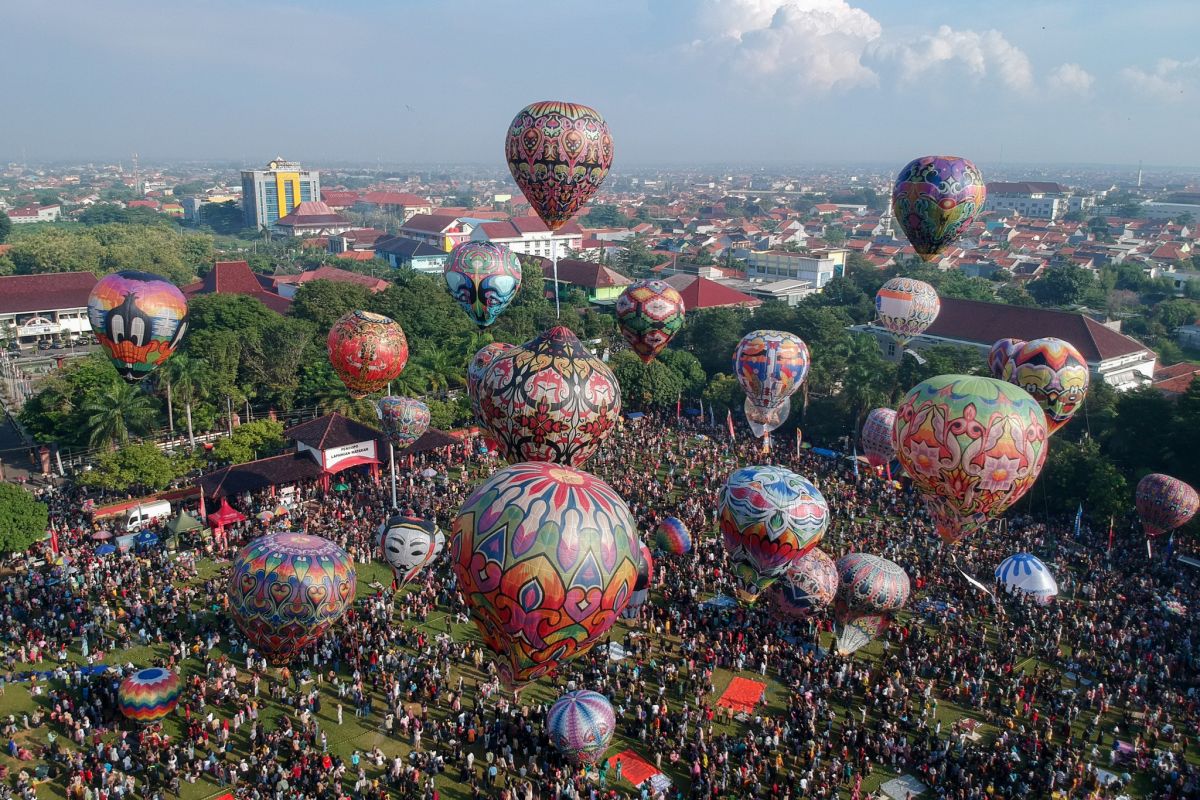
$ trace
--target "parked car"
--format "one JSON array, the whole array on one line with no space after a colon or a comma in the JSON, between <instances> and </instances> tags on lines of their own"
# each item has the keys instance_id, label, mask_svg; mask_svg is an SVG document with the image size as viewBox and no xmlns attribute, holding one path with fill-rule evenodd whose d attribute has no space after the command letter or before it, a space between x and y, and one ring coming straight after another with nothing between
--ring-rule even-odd
<instances>
[{"instance_id":1,"label":"parked car","mask_svg":"<svg viewBox=\"0 0 1200 800\"><path fill-rule=\"evenodd\" d=\"M37 347L38 351L44 351L49 350L51 346L50 342L43 340L38 342Z\"/></svg>"}]
</instances>

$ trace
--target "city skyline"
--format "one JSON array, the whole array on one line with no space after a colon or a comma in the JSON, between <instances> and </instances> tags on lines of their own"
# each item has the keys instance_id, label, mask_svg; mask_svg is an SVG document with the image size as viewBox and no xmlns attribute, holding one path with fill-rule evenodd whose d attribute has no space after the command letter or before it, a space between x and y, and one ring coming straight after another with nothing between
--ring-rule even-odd
<instances>
[{"instance_id":1,"label":"city skyline","mask_svg":"<svg viewBox=\"0 0 1200 800\"><path fill-rule=\"evenodd\" d=\"M277 155L317 163L502 164L501 141L511 116L530 101L557 96L591 104L604 113L614 131L617 169L692 164L887 164L928 152L954 152L982 163L1195 166L1200 123L1189 111L1200 93L1200 58L1189 57L1200 9L1179 0L1159 0L1130 7L1108 2L1009 3L973 9L941 1L903 9L880 0L618 0L602 5L571 1L525 3L520 18L501 3L348 2L333 10L312 2L234 4L228 0L165 9L144 0L119 0L101 7L65 0L52 16L34 6L12 8L3 41L13 63L27 64L31 79L10 84L10 103L20 110L0 132L0 160L117 160L137 151L146 160L216 160L255 165Z\"/></svg>"}]
</instances>

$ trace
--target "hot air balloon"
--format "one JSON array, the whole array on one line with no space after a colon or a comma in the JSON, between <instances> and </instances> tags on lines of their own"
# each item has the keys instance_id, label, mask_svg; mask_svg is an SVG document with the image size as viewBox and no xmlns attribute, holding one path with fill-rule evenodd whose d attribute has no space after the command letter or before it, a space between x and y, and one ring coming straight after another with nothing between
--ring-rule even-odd
<instances>
[{"instance_id":1,"label":"hot air balloon","mask_svg":"<svg viewBox=\"0 0 1200 800\"><path fill-rule=\"evenodd\" d=\"M234 560L228 586L231 616L251 643L275 663L284 663L301 650L321 637L351 607L356 591L356 573L352 560L342 548L321 537L295 533L278 532L259 537L244 547Z\"/></svg>"},{"instance_id":2,"label":"hot air balloon","mask_svg":"<svg viewBox=\"0 0 1200 800\"><path fill-rule=\"evenodd\" d=\"M893 189L892 208L894 216L918 255L925 261L932 261L945 248L961 237L983 209L986 198L986 187L980 171L969 160L951 156L927 156L912 161L901 170Z\"/></svg>"},{"instance_id":3,"label":"hot air balloon","mask_svg":"<svg viewBox=\"0 0 1200 800\"><path fill-rule=\"evenodd\" d=\"M988 359L988 365L991 376L1001 380L1005 380L1005 367L1014 352L1024 344L1024 340L1012 338L1003 338L996 341L989 350Z\"/></svg>"},{"instance_id":4,"label":"hot air balloon","mask_svg":"<svg viewBox=\"0 0 1200 800\"><path fill-rule=\"evenodd\" d=\"M581 690L566 693L552 705L547 716L546 731L551 743L568 762L575 765L595 764L602 759L611 741L615 728L615 715L613 707L606 697L593 691Z\"/></svg>"},{"instance_id":5,"label":"hot air balloon","mask_svg":"<svg viewBox=\"0 0 1200 800\"><path fill-rule=\"evenodd\" d=\"M748 424L754 436L760 438L780 427L786 420L790 414L791 408L790 398L785 398L779 405L769 408L764 408L754 405L748 398L744 400L743 409Z\"/></svg>"},{"instance_id":6,"label":"hot air balloon","mask_svg":"<svg viewBox=\"0 0 1200 800\"><path fill-rule=\"evenodd\" d=\"M805 478L779 466L748 466L731 472L720 493L718 514L721 533L731 560L748 566L757 577L756 583L760 589L767 587L786 572L791 565L820 542L829 523L829 509L820 491Z\"/></svg>"},{"instance_id":7,"label":"hot air balloon","mask_svg":"<svg viewBox=\"0 0 1200 800\"><path fill-rule=\"evenodd\" d=\"M626 287L616 302L615 311L620 331L631 347L644 363L650 363L667 345L683 325L686 311L681 295L671 286L662 280L640 280Z\"/></svg>"},{"instance_id":8,"label":"hot air balloon","mask_svg":"<svg viewBox=\"0 0 1200 800\"><path fill-rule=\"evenodd\" d=\"M592 455L617 424L621 408L620 386L608 366L588 350L569 329L559 326L550 329L521 346L513 348L497 356L480 380L476 390L480 403L480 421L498 443L502 455L511 462L526 460L547 461L579 467Z\"/></svg>"},{"instance_id":9,"label":"hot air balloon","mask_svg":"<svg viewBox=\"0 0 1200 800\"><path fill-rule=\"evenodd\" d=\"M497 656L501 678L508 686L519 686L536 679L587 650L606 634L629 602L636 583L640 557L635 521L623 500L603 481L578 469L548 462L522 462L497 471L464 502L453 528L449 546L456 580L486 644Z\"/></svg>"},{"instance_id":10,"label":"hot air balloon","mask_svg":"<svg viewBox=\"0 0 1200 800\"><path fill-rule=\"evenodd\" d=\"M576 215L604 181L613 160L613 142L607 125L598 112L584 105L558 101L544 101L531 104L518 113L509 127L505 143L505 156L514 179L533 209L551 231L556 231Z\"/></svg>"},{"instance_id":11,"label":"hot air balloon","mask_svg":"<svg viewBox=\"0 0 1200 800\"><path fill-rule=\"evenodd\" d=\"M170 670L157 667L141 669L127 677L120 683L118 690L118 707L123 716L136 722L149 723L162 719L171 713L178 704L182 688L177 674Z\"/></svg>"},{"instance_id":12,"label":"hot air balloon","mask_svg":"<svg viewBox=\"0 0 1200 800\"><path fill-rule=\"evenodd\" d=\"M638 613L637 609L649 599L649 591L653 574L653 561L651 553L648 547L639 541L640 558L637 565L637 573L635 585L628 604L622 614L623 618L635 618Z\"/></svg>"},{"instance_id":13,"label":"hot air balloon","mask_svg":"<svg viewBox=\"0 0 1200 800\"><path fill-rule=\"evenodd\" d=\"M131 383L139 382L170 357L180 343L187 329L188 307L184 294L165 278L150 273L135 271L123 271L107 275L95 284L88 298L88 317L92 330L122 378Z\"/></svg>"},{"instance_id":14,"label":"hot air balloon","mask_svg":"<svg viewBox=\"0 0 1200 800\"><path fill-rule=\"evenodd\" d=\"M890 560L866 553L850 553L836 561L839 580L836 618L840 626L837 645L839 653L845 655L852 653L883 633L890 623L892 613L907 604L911 588L909 577L902 567Z\"/></svg>"},{"instance_id":15,"label":"hot air balloon","mask_svg":"<svg viewBox=\"0 0 1200 800\"><path fill-rule=\"evenodd\" d=\"M1016 591L1030 596L1041 604L1048 604L1058 595L1058 586L1048 567L1039 558L1027 553L1018 553L1003 560L995 571L995 578L1011 592Z\"/></svg>"},{"instance_id":16,"label":"hot air balloon","mask_svg":"<svg viewBox=\"0 0 1200 800\"><path fill-rule=\"evenodd\" d=\"M398 396L385 396L379 400L375 411L385 432L396 447L402 449L414 444L428 430L430 422L430 411L426 404L416 399Z\"/></svg>"},{"instance_id":17,"label":"hot air balloon","mask_svg":"<svg viewBox=\"0 0 1200 800\"><path fill-rule=\"evenodd\" d=\"M892 337L903 347L914 337L924 332L936 319L940 310L940 299L935 289L926 282L904 277L898 277L888 280L877 292L876 299L877 321L880 326L891 333Z\"/></svg>"},{"instance_id":18,"label":"hot air balloon","mask_svg":"<svg viewBox=\"0 0 1200 800\"><path fill-rule=\"evenodd\" d=\"M1032 486L1043 466L1048 451L1045 417L1037 403L1023 389L992 378L949 375L930 379L909 390L897 412L895 439L898 459L920 493L943 541L953 543L980 529L989 520L1003 513Z\"/></svg>"},{"instance_id":19,"label":"hot air balloon","mask_svg":"<svg viewBox=\"0 0 1200 800\"><path fill-rule=\"evenodd\" d=\"M1188 523L1196 513L1200 502L1196 490L1188 484L1165 474L1151 473L1141 479L1136 488L1136 508L1147 536L1153 537L1180 527Z\"/></svg>"},{"instance_id":20,"label":"hot air balloon","mask_svg":"<svg viewBox=\"0 0 1200 800\"><path fill-rule=\"evenodd\" d=\"M407 362L409 352L406 338L399 324L385 316L357 309L346 314L335 323L328 334L327 342L331 365L350 392L351 397L360 399L369 394L383 390L388 382L399 376Z\"/></svg>"},{"instance_id":21,"label":"hot air balloon","mask_svg":"<svg viewBox=\"0 0 1200 800\"><path fill-rule=\"evenodd\" d=\"M787 332L764 330L755 330L744 336L734 351L733 360L734 373L746 395L746 401L754 410L747 410L747 418L757 436L777 428L787 416L791 406L784 404L803 384L810 366L810 358L807 346L799 337Z\"/></svg>"},{"instance_id":22,"label":"hot air balloon","mask_svg":"<svg viewBox=\"0 0 1200 800\"><path fill-rule=\"evenodd\" d=\"M896 458L894 435L896 412L888 408L877 408L869 412L862 428L861 437L863 451L869 463L874 467L884 467Z\"/></svg>"},{"instance_id":23,"label":"hot air balloon","mask_svg":"<svg viewBox=\"0 0 1200 800\"><path fill-rule=\"evenodd\" d=\"M777 610L784 615L802 619L808 617L818 609L831 605L835 598L839 583L837 567L833 559L819 548L814 548L789 566L783 575L770 589L772 600Z\"/></svg>"},{"instance_id":24,"label":"hot air balloon","mask_svg":"<svg viewBox=\"0 0 1200 800\"><path fill-rule=\"evenodd\" d=\"M658 523L655 532L655 544L661 551L678 556L688 553L692 547L691 537L687 528L683 522L676 517L668 516Z\"/></svg>"},{"instance_id":25,"label":"hot air balloon","mask_svg":"<svg viewBox=\"0 0 1200 800\"><path fill-rule=\"evenodd\" d=\"M449 293L475 323L482 328L492 324L516 296L522 280L521 264L516 254L507 247L489 242L466 241L454 246L444 268L444 275Z\"/></svg>"},{"instance_id":26,"label":"hot air balloon","mask_svg":"<svg viewBox=\"0 0 1200 800\"><path fill-rule=\"evenodd\" d=\"M1003 379L1022 388L1032 396L1045 413L1047 434L1052 435L1068 422L1086 398L1090 382L1090 371L1085 359L1073 345L1061 339L1047 337L1015 344L1004 364Z\"/></svg>"},{"instance_id":27,"label":"hot air balloon","mask_svg":"<svg viewBox=\"0 0 1200 800\"><path fill-rule=\"evenodd\" d=\"M486 345L476 352L467 368L467 381L466 388L474 418L479 421L481 417L477 391L479 382L489 366L501 354L512 349L514 345L502 342L494 342Z\"/></svg>"},{"instance_id":28,"label":"hot air balloon","mask_svg":"<svg viewBox=\"0 0 1200 800\"><path fill-rule=\"evenodd\" d=\"M437 554L437 539L439 532L435 522L408 515L393 515L379 528L377 544L383 559L392 570L396 584L403 586L413 580Z\"/></svg>"}]
</instances>

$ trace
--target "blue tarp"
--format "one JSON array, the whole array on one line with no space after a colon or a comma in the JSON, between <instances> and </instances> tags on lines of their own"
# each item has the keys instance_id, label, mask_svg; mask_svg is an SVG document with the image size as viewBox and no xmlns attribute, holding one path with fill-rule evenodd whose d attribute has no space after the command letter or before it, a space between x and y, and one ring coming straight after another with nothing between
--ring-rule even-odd
<instances>
[{"instance_id":1,"label":"blue tarp","mask_svg":"<svg viewBox=\"0 0 1200 800\"><path fill-rule=\"evenodd\" d=\"M810 451L817 455L828 458L837 458L840 454L834 451L828 449L815 447Z\"/></svg>"},{"instance_id":2,"label":"blue tarp","mask_svg":"<svg viewBox=\"0 0 1200 800\"><path fill-rule=\"evenodd\" d=\"M733 608L738 605L736 600L721 594L718 595L702 603L700 607L707 608L713 608L718 609Z\"/></svg>"},{"instance_id":3,"label":"blue tarp","mask_svg":"<svg viewBox=\"0 0 1200 800\"><path fill-rule=\"evenodd\" d=\"M116 551L117 548L111 544L103 544L96 549L96 554L102 556L110 554Z\"/></svg>"},{"instance_id":4,"label":"blue tarp","mask_svg":"<svg viewBox=\"0 0 1200 800\"><path fill-rule=\"evenodd\" d=\"M684 415L691 417L702 415L702 411L700 409L690 408L684 411Z\"/></svg>"},{"instance_id":5,"label":"blue tarp","mask_svg":"<svg viewBox=\"0 0 1200 800\"><path fill-rule=\"evenodd\" d=\"M637 420L642 418L646 415L642 412L628 412L626 415L627 418L631 420Z\"/></svg>"}]
</instances>

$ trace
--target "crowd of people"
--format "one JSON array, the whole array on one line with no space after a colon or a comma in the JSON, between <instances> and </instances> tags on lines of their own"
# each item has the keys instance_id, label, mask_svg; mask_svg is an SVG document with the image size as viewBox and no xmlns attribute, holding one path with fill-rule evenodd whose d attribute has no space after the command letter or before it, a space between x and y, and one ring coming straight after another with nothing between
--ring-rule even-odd
<instances>
[{"instance_id":1,"label":"crowd of people","mask_svg":"<svg viewBox=\"0 0 1200 800\"><path fill-rule=\"evenodd\" d=\"M106 525L82 512L84 496L71 486L42 490L66 560L56 566L46 543L7 563L0 634L6 692L29 692L34 712L2 719L9 757L6 791L32 799L41 780L53 780L79 800L174 797L201 781L244 798L440 798L451 781L473 798L538 799L617 797L744 798L864 798L880 773L915 775L934 798L1116 797L1124 792L1169 799L1200 796L1197 741L1197 639L1189 609L1200 606L1195 578L1136 540L1064 521L1021 515L954 548L940 544L912 491L849 459L778 448L767 457L756 440L649 416L618 431L587 466L625 498L648 542L659 518L675 515L694 533L692 553L657 556L652 598L611 637L625 648L619 661L599 647L542 681L542 688L515 693L502 687L489 652L463 626L469 615L444 555L399 597L377 582L323 640L284 668L266 664L226 614L222 567L231 553L209 540L96 555L93 535ZM848 658L829 651L833 620L825 613L800 621L773 614L770 604L715 606L710 599L735 593L719 536L712 535L719 488L732 468L766 459L810 477L829 501L834 520L821 547L835 557L853 550L880 554L904 566L915 586L910 608L876 646ZM609 756L628 746L672 779L670 788L630 787L619 764L572 768L552 748L543 728L551 689L588 688L606 695L617 710L619 738ZM373 561L375 532L391 504L388 485L355 474L343 493L302 486L285 524L337 542L360 564ZM400 503L448 531L463 499L498 462L469 443L418 457L400 477ZM137 726L120 719L115 696L119 677L131 648L184 675L183 701L167 725ZM1000 592L990 579L996 564L1014 552L1034 552L1053 565L1061 590L1057 602L1045 605ZM761 678L770 688L757 709L735 717L718 704L717 683L730 674ZM265 494L229 498L250 520L231 531L230 550L266 530L255 515L277 501ZM373 733L339 747L349 714Z\"/></svg>"}]
</instances>

